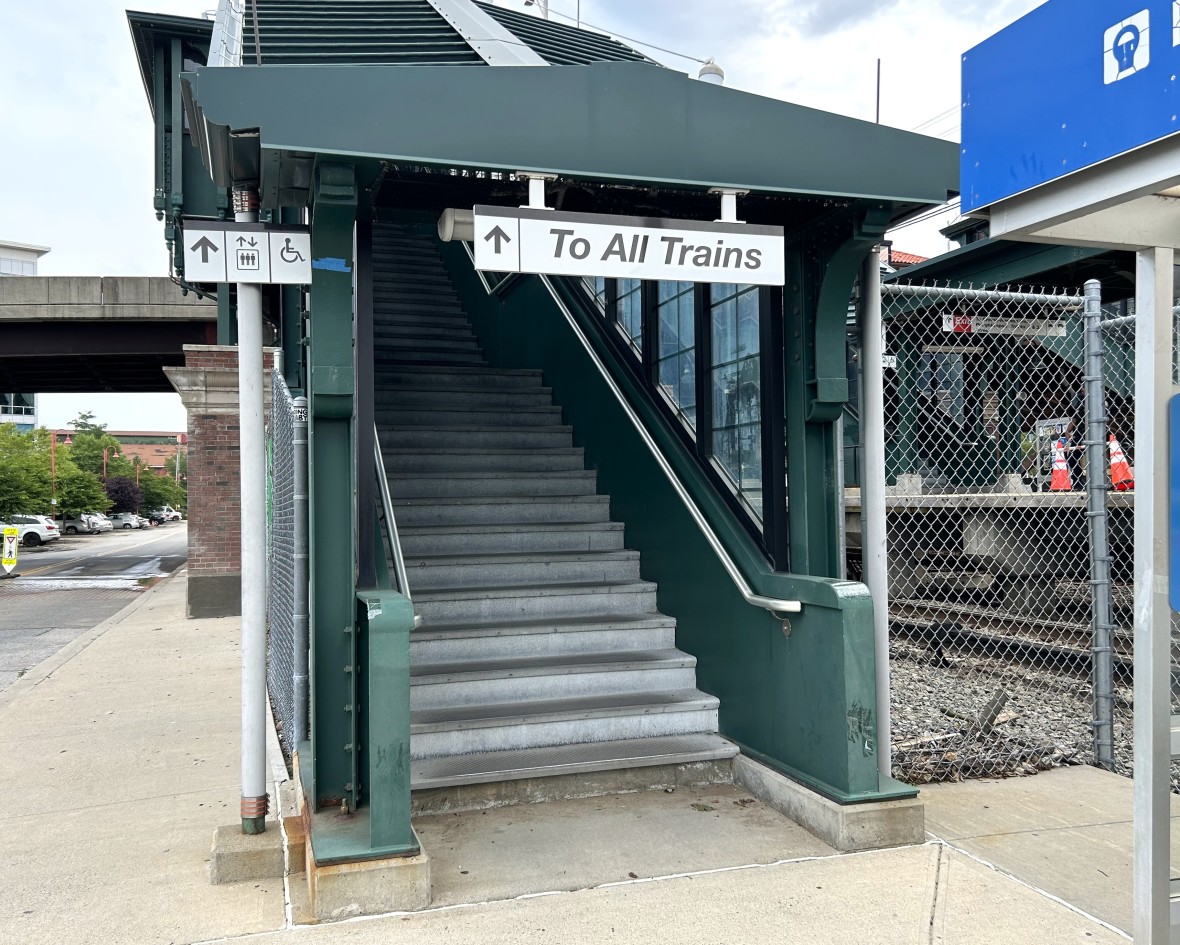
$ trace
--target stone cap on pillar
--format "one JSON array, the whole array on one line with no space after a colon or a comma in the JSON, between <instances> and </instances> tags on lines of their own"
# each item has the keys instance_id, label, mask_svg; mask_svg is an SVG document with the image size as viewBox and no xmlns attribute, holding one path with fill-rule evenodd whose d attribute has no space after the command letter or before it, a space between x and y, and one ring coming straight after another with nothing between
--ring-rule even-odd
<instances>
[{"instance_id":1,"label":"stone cap on pillar","mask_svg":"<svg viewBox=\"0 0 1180 945\"><path fill-rule=\"evenodd\" d=\"M239 412L238 382L238 347L231 345L184 345L186 363L184 367L165 367L164 371L190 414L235 414ZM271 386L270 379L275 353L280 349L269 347L263 349L264 391L264 404L269 410Z\"/></svg>"}]
</instances>

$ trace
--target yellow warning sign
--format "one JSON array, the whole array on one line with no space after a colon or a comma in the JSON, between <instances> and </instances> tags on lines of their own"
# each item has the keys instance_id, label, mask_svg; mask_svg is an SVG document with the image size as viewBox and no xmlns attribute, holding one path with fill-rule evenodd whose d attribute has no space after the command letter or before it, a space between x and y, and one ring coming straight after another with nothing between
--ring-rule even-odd
<instances>
[{"instance_id":1,"label":"yellow warning sign","mask_svg":"<svg viewBox=\"0 0 1180 945\"><path fill-rule=\"evenodd\" d=\"M19 529L14 526L5 526L3 530L2 543L2 555L0 555L0 563L5 573L11 573L17 564L19 541Z\"/></svg>"}]
</instances>

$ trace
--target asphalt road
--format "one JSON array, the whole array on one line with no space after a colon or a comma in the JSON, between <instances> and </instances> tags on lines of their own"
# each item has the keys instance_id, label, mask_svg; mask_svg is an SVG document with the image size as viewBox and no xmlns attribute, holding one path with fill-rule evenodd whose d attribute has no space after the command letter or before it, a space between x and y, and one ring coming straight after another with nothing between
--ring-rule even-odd
<instances>
[{"instance_id":1,"label":"asphalt road","mask_svg":"<svg viewBox=\"0 0 1180 945\"><path fill-rule=\"evenodd\" d=\"M98 535L67 536L35 549L21 547L15 578L0 580L0 691L82 633L116 613L159 578L172 572L186 561L187 523L182 522L141 530L120 530Z\"/></svg>"}]
</instances>

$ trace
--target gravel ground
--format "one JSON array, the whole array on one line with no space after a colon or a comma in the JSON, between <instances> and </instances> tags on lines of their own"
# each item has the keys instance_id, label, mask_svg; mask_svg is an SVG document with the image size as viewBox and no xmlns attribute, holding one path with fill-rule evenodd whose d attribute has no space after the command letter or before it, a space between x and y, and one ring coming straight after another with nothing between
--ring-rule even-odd
<instances>
[{"instance_id":1,"label":"gravel ground","mask_svg":"<svg viewBox=\"0 0 1180 945\"><path fill-rule=\"evenodd\" d=\"M1058 669L1040 669L972 655L932 656L930 650L905 640L891 643L893 774L900 780L913 784L983 777L1023 776L1068 764L1088 764L1093 762L1091 685L1089 679ZM1132 742L1131 690L1129 685L1116 687L1114 742L1118 773L1131 774ZM1001 695L1006 697L990 732L983 731L979 720ZM1172 791L1180 793L1180 766L1172 766Z\"/></svg>"}]
</instances>

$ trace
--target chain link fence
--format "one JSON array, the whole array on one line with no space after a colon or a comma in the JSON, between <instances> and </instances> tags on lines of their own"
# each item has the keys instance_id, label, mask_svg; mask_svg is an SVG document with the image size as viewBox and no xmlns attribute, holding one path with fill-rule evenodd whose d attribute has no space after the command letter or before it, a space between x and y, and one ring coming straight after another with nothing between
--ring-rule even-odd
<instances>
[{"instance_id":1,"label":"chain link fence","mask_svg":"<svg viewBox=\"0 0 1180 945\"><path fill-rule=\"evenodd\" d=\"M1099 286L1092 284L1089 306L1083 294L1042 290L990 291L948 286L894 284L884 287L885 417L893 774L909 784L1018 775L1072 763L1095 763L1127 773L1131 759L1134 460L1134 324L1126 305L1101 306ZM857 530L858 501L855 487L848 500L850 536ZM850 540L850 576L856 576L858 550Z\"/></svg>"},{"instance_id":2,"label":"chain link fence","mask_svg":"<svg viewBox=\"0 0 1180 945\"><path fill-rule=\"evenodd\" d=\"M307 649L307 503L306 476L307 410L305 398L293 398L279 371L273 371L268 453L267 606L267 659L268 689L281 745L288 763L298 743L306 737L308 660Z\"/></svg>"}]
</instances>

